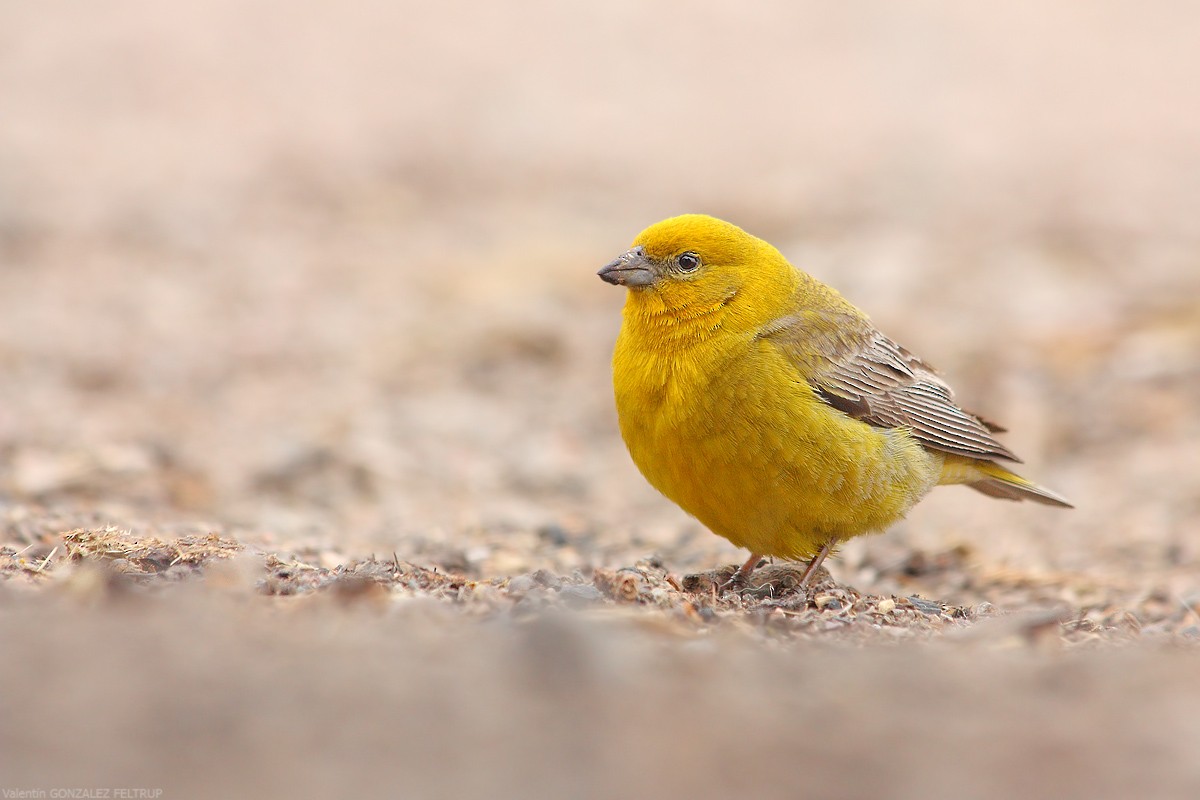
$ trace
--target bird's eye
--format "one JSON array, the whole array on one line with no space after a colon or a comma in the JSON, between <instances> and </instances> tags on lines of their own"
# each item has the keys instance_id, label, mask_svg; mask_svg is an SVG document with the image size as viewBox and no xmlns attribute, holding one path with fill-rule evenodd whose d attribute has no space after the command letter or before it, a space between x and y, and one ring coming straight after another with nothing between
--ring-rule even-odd
<instances>
[{"instance_id":1,"label":"bird's eye","mask_svg":"<svg viewBox=\"0 0 1200 800\"><path fill-rule=\"evenodd\" d=\"M693 272L699 268L701 262L699 257L696 253L690 252L685 252L679 256L677 260L679 267L682 272L689 273Z\"/></svg>"}]
</instances>

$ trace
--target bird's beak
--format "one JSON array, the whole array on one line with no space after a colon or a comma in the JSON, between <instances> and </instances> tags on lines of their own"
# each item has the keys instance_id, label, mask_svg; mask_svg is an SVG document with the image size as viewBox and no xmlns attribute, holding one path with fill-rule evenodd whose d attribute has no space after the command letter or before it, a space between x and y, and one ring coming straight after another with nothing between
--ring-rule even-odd
<instances>
[{"instance_id":1,"label":"bird's beak","mask_svg":"<svg viewBox=\"0 0 1200 800\"><path fill-rule=\"evenodd\" d=\"M624 285L628 287L642 287L650 285L655 282L655 274L651 267L650 261L646 257L643 247L639 246L633 248L599 270L597 274L603 280L614 285Z\"/></svg>"}]
</instances>

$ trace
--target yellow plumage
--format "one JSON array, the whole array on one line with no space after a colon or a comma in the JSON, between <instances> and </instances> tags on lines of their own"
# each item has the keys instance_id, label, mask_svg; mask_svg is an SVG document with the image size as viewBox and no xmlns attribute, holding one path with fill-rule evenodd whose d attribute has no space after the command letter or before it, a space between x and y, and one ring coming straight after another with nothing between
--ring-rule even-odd
<instances>
[{"instance_id":1,"label":"yellow plumage","mask_svg":"<svg viewBox=\"0 0 1200 800\"><path fill-rule=\"evenodd\" d=\"M600 271L602 279L630 287L613 361L615 394L622 436L636 465L651 484L716 533L752 552L743 574L763 555L813 560L812 568L841 540L887 528L938 483L966 483L990 495L1067 505L1066 501L995 464L995 458L1016 459L990 433L998 428L957 408L949 390L931 368L877 332L866 317L832 289L793 267L774 247L728 223L702 215L687 215L662 221L639 234L631 250Z\"/></svg>"}]
</instances>

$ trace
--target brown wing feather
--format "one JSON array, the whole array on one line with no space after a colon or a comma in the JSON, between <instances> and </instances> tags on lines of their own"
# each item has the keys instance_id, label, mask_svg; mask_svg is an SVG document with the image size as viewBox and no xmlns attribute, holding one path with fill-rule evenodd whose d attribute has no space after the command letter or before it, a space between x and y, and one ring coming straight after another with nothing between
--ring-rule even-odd
<instances>
[{"instance_id":1,"label":"brown wing feather","mask_svg":"<svg viewBox=\"0 0 1200 800\"><path fill-rule=\"evenodd\" d=\"M936 374L932 367L860 320L839 313L837 320L789 315L764 327L759 337L775 342L800 367L819 396L836 409L869 424L884 428L908 427L922 444L931 449L974 458L1021 461L990 434L1003 429L957 407L950 387ZM813 357L813 344L819 356ZM801 352L800 341L806 345Z\"/></svg>"}]
</instances>

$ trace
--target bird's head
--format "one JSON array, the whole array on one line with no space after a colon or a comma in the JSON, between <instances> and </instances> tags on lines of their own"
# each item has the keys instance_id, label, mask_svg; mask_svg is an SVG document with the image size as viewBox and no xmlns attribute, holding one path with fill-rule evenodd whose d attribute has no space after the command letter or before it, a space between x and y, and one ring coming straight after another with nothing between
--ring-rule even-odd
<instances>
[{"instance_id":1,"label":"bird's head","mask_svg":"<svg viewBox=\"0 0 1200 800\"><path fill-rule=\"evenodd\" d=\"M631 249L601 269L598 274L605 282L630 288L628 304L656 315L665 313L690 318L716 310L736 311L750 323L766 321L755 318L773 313L790 298L795 287L795 270L773 246L729 223L706 215L688 214L667 219L650 226L637 236Z\"/></svg>"}]
</instances>

